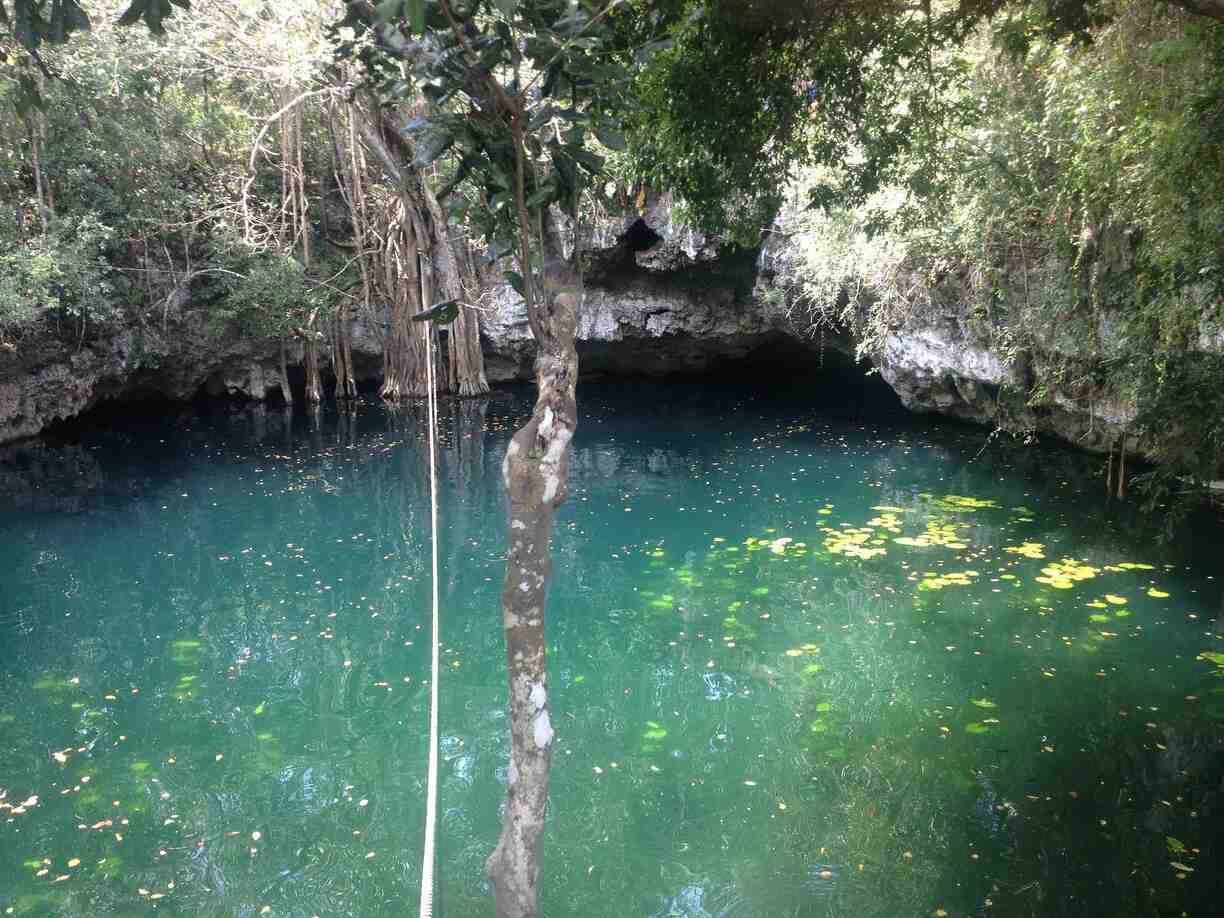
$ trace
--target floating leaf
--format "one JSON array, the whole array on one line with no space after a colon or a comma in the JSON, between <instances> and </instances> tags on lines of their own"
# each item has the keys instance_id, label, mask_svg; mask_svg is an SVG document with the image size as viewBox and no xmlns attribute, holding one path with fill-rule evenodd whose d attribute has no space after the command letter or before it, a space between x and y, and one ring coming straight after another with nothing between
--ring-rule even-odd
<instances>
[{"instance_id":1,"label":"floating leaf","mask_svg":"<svg viewBox=\"0 0 1224 918\"><path fill-rule=\"evenodd\" d=\"M997 508L998 504L994 501L958 495L946 495L934 502L936 506L945 511L961 513L975 512L979 509L992 508Z\"/></svg>"},{"instance_id":2,"label":"floating leaf","mask_svg":"<svg viewBox=\"0 0 1224 918\"><path fill-rule=\"evenodd\" d=\"M668 733L667 729L663 727L658 723L653 721L647 721L647 729L643 735L645 739L652 740L660 740L666 737Z\"/></svg>"},{"instance_id":3,"label":"floating leaf","mask_svg":"<svg viewBox=\"0 0 1224 918\"><path fill-rule=\"evenodd\" d=\"M1010 553L1019 554L1026 557L1034 559L1041 559L1045 558L1044 551L1044 547L1041 543L1031 542L1026 542L1018 546L1007 546L1004 550Z\"/></svg>"}]
</instances>

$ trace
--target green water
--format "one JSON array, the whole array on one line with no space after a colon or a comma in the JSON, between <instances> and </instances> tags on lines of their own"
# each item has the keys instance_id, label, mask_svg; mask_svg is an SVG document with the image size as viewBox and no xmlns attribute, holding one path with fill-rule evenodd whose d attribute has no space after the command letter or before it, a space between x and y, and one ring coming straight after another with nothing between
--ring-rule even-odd
<instances>
[{"instance_id":1,"label":"green water","mask_svg":"<svg viewBox=\"0 0 1224 918\"><path fill-rule=\"evenodd\" d=\"M865 406L839 392L836 416L813 407L820 393L641 385L584 389L571 499L559 517L550 616L550 660L556 741L541 909L546 916L1218 915L1224 813L1224 668L1198 655L1224 652L1220 521L1203 518L1168 548L1125 511L1105 505L1098 462L1056 452L982 450L984 432L861 413ZM0 472L0 913L21 915L394 916L416 914L420 870L428 693L428 512L420 411L393 414L367 402L355 414L193 413L81 431L72 442L9 448ZM497 472L511 428L529 411L525 393L501 394L489 403L444 406L442 725L437 915L491 915L484 863L498 832L506 749L499 597L505 522Z\"/></svg>"}]
</instances>

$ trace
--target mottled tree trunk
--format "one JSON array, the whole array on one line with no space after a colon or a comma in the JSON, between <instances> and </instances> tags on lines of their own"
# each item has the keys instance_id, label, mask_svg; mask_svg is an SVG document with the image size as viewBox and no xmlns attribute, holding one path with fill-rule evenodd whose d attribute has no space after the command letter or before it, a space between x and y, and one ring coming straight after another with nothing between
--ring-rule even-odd
<instances>
[{"instance_id":1,"label":"mottled tree trunk","mask_svg":"<svg viewBox=\"0 0 1224 918\"><path fill-rule=\"evenodd\" d=\"M570 444L577 422L575 387L579 365L573 337L582 296L581 277L556 255L545 265L543 290L528 293L528 317L538 347L535 368L538 398L530 420L512 436L503 465L503 478L509 499L507 564L502 599L508 670L511 744L503 832L486 865L495 889L497 918L535 918L543 832L548 798L553 730L551 724L546 665L545 610L551 567L551 534L554 513L567 496ZM531 278L530 260L525 243L520 259L524 277Z\"/></svg>"},{"instance_id":2,"label":"mottled tree trunk","mask_svg":"<svg viewBox=\"0 0 1224 918\"><path fill-rule=\"evenodd\" d=\"M309 334L304 338L303 349L303 360L305 375L305 397L308 403L316 404L322 401L322 389L319 370L318 348L317 343L313 334Z\"/></svg>"},{"instance_id":3,"label":"mottled tree trunk","mask_svg":"<svg viewBox=\"0 0 1224 918\"><path fill-rule=\"evenodd\" d=\"M293 397L287 374L287 360L286 345L284 339L281 339L280 344L279 377L280 375L279 383L283 398L287 406L292 406L293 402Z\"/></svg>"},{"instance_id":4,"label":"mottled tree trunk","mask_svg":"<svg viewBox=\"0 0 1224 918\"><path fill-rule=\"evenodd\" d=\"M428 391L425 361L426 336L429 332L429 323L414 322L411 317L422 310L422 299L419 245L423 235L419 213L406 197L397 227L388 227L387 236L388 241L383 260L383 282L392 302L389 333L384 345L385 373L381 396L388 401L425 396Z\"/></svg>"},{"instance_id":5,"label":"mottled tree trunk","mask_svg":"<svg viewBox=\"0 0 1224 918\"><path fill-rule=\"evenodd\" d=\"M348 309L342 306L333 320L333 367L335 375L335 398L340 401L356 398L357 392L353 363Z\"/></svg>"},{"instance_id":6,"label":"mottled tree trunk","mask_svg":"<svg viewBox=\"0 0 1224 918\"><path fill-rule=\"evenodd\" d=\"M426 178L422 178L422 191L431 222L434 287L438 301L458 300L462 303L457 318L449 325L447 388L458 395L468 397L488 394L489 386L484 371L483 354L480 346L478 313L467 304L469 297L465 290L463 266L453 243L445 215Z\"/></svg>"},{"instance_id":7,"label":"mottled tree trunk","mask_svg":"<svg viewBox=\"0 0 1224 918\"><path fill-rule=\"evenodd\" d=\"M319 404L322 400L322 388L319 369L318 344L319 335L315 328L318 315L317 309L310 313L304 328L299 330L303 343L303 364L305 376L305 398L308 404Z\"/></svg>"}]
</instances>

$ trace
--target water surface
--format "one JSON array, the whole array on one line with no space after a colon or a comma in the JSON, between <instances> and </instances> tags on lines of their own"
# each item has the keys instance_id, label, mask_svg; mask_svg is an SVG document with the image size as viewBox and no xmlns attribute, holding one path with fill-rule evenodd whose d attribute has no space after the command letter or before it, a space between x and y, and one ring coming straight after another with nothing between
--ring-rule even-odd
<instances>
[{"instance_id":1,"label":"water surface","mask_svg":"<svg viewBox=\"0 0 1224 918\"><path fill-rule=\"evenodd\" d=\"M545 916L1213 915L1224 892L1218 868L1224 836L1224 673L1220 521L1201 518L1170 546L1127 510L1106 505L1097 462L1058 451L983 448L985 432L916 422L839 391L835 413L821 408L822 392L647 384L583 388L571 499L558 518L549 641L556 747L542 906ZM416 912L420 868L428 694L428 496L421 410L390 412L369 401L352 412L196 411L81 430L69 443L34 442L5 450L0 482L0 911L14 915L397 916ZM497 837L505 774L504 668L499 605L505 523L498 471L510 431L530 411L528 392L501 393L489 402L443 405L442 754L437 915L492 914L483 864Z\"/></svg>"}]
</instances>

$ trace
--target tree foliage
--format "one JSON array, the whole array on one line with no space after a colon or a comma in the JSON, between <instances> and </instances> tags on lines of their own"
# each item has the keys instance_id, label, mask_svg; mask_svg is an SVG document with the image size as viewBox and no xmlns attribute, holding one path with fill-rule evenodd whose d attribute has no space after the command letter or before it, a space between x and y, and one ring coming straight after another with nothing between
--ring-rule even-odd
<instances>
[{"instance_id":1,"label":"tree foliage","mask_svg":"<svg viewBox=\"0 0 1224 918\"><path fill-rule=\"evenodd\" d=\"M1009 32L1014 22L980 35L966 50L972 66L952 92L964 119L955 130L922 138L934 148L909 152L939 166L933 194L917 195L906 185L893 186L862 208L821 216L791 214L807 263L797 269L819 317L855 324L867 354L911 315L940 299L965 300L983 337L1029 379L1017 396L1026 415L1057 410L1057 398L1073 398L1088 410L1115 417L1128 438L1164 464L1151 480L1155 502L1185 488L1182 477L1200 481L1218 478L1224 447L1224 416L1215 382L1224 371L1224 209L1224 133L1224 25L1136 1L1100 6L1106 15L1087 43L1035 38L1018 57Z\"/></svg>"}]
</instances>

